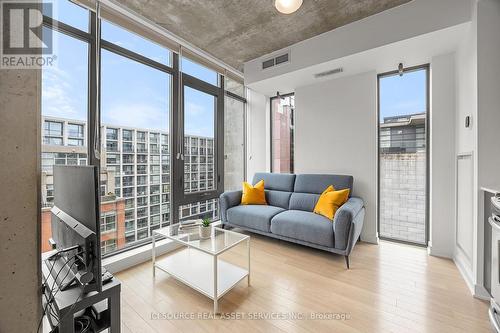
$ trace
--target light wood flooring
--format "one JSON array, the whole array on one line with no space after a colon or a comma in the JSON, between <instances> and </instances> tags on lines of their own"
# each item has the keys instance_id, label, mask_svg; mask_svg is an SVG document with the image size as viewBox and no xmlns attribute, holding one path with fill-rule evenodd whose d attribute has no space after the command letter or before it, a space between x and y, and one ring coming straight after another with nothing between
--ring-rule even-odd
<instances>
[{"instance_id":1,"label":"light wood flooring","mask_svg":"<svg viewBox=\"0 0 500 333\"><path fill-rule=\"evenodd\" d=\"M246 279L242 281L219 301L219 310L225 317L210 318L213 305L212 301L158 270L153 279L151 263L144 263L115 275L122 281L122 332L229 332L233 333L250 332L491 332L487 316L488 304L472 297L453 261L428 256L425 249L387 242L382 242L378 245L358 243L351 256L351 270L345 270L344 257L265 237L251 234L251 286L247 287ZM223 255L224 259L246 267L246 245L242 244ZM306 319L311 314L347 314L343 319L319 320ZM173 315L196 316L200 313L206 315L205 319L183 319L168 317ZM259 315L270 319L255 320ZM240 318L228 319L229 315ZM163 319L151 319L159 316Z\"/></svg>"}]
</instances>

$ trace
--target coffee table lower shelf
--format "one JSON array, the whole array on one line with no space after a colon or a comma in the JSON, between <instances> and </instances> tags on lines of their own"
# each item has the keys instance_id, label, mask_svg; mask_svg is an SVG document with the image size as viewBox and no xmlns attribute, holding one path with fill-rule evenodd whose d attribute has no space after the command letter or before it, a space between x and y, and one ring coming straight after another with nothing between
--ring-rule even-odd
<instances>
[{"instance_id":1,"label":"coffee table lower shelf","mask_svg":"<svg viewBox=\"0 0 500 333\"><path fill-rule=\"evenodd\" d=\"M158 269L165 272L181 282L201 293L214 301L214 312L217 313L217 300L220 298L246 277L249 277L249 271L245 269L213 256L191 248L185 248L176 252L166 257L155 261L153 270ZM215 283L214 283L215 278L217 281L217 293L214 292ZM217 261L217 271L214 271L214 262Z\"/></svg>"}]
</instances>

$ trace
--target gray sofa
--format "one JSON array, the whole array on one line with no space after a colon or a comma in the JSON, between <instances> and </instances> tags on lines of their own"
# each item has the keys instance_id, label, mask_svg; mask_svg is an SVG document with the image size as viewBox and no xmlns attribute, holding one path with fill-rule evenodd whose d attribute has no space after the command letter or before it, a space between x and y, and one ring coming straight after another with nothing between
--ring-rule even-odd
<instances>
[{"instance_id":1,"label":"gray sofa","mask_svg":"<svg viewBox=\"0 0 500 333\"><path fill-rule=\"evenodd\" d=\"M220 212L222 227L234 227L288 241L331 252L345 256L347 268L349 268L349 256L361 233L365 212L363 199L351 196L346 203L339 208L335 214L333 222L324 216L312 212L320 195L330 184L337 190L348 188L352 191L353 183L353 176L320 174L290 174L256 173L253 179L253 184L264 179L267 205L240 205L241 201L242 191L232 191L224 192L220 197Z\"/></svg>"}]
</instances>

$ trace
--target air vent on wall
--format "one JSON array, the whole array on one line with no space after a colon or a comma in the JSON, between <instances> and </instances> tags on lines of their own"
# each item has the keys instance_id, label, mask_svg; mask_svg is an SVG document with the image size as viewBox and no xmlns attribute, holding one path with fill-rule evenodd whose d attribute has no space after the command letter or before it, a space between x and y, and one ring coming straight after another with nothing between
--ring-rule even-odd
<instances>
[{"instance_id":1,"label":"air vent on wall","mask_svg":"<svg viewBox=\"0 0 500 333\"><path fill-rule=\"evenodd\" d=\"M266 69L274 66L275 64L275 60L274 58L263 62L262 65L262 69Z\"/></svg>"},{"instance_id":2,"label":"air vent on wall","mask_svg":"<svg viewBox=\"0 0 500 333\"><path fill-rule=\"evenodd\" d=\"M285 54L280 55L270 59L266 60L262 62L262 69L267 69L273 67L277 65L288 63L290 60L289 53L285 53Z\"/></svg>"},{"instance_id":3,"label":"air vent on wall","mask_svg":"<svg viewBox=\"0 0 500 333\"><path fill-rule=\"evenodd\" d=\"M341 73L343 72L343 68L339 67L339 68L334 69L315 74L314 75L315 78L320 78L336 74Z\"/></svg>"},{"instance_id":4,"label":"air vent on wall","mask_svg":"<svg viewBox=\"0 0 500 333\"><path fill-rule=\"evenodd\" d=\"M281 55L275 58L275 64L277 65L288 62L289 60L289 54L287 53L282 55Z\"/></svg>"}]
</instances>

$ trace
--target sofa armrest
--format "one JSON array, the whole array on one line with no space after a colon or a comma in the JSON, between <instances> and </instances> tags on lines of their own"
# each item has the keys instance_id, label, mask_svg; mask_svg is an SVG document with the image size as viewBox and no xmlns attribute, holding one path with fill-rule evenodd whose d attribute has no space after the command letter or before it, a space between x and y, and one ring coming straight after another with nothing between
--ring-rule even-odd
<instances>
[{"instance_id":1,"label":"sofa armrest","mask_svg":"<svg viewBox=\"0 0 500 333\"><path fill-rule=\"evenodd\" d=\"M348 201L337 210L335 214L333 222L334 234L334 244L335 248L342 250L347 250L349 253L352 248L353 244L352 243L351 249L347 249L351 242L350 237L354 235L352 231L360 232L362 227L363 219L361 219L361 226L358 226L357 230L352 230L352 224L357 221L356 217L361 213L364 212L364 203L362 199L357 197L350 197Z\"/></svg>"},{"instance_id":2,"label":"sofa armrest","mask_svg":"<svg viewBox=\"0 0 500 333\"><path fill-rule=\"evenodd\" d=\"M222 223L227 221L227 210L232 207L239 205L241 203L242 191L240 190L238 191L228 191L221 194L219 199L220 199L219 203L220 207L220 215Z\"/></svg>"}]
</instances>

